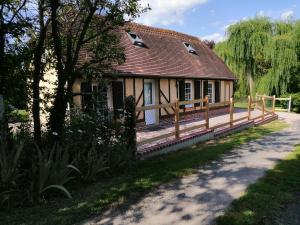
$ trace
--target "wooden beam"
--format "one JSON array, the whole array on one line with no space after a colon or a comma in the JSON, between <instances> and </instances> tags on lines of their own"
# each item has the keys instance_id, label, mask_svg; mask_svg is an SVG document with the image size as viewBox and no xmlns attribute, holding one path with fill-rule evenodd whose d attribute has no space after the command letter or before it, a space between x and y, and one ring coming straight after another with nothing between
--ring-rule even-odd
<instances>
[{"instance_id":1,"label":"wooden beam","mask_svg":"<svg viewBox=\"0 0 300 225\"><path fill-rule=\"evenodd\" d=\"M179 101L180 100L176 99L175 108L175 135L176 139L179 139L180 135L180 131L179 122L180 118L179 117Z\"/></svg>"},{"instance_id":2,"label":"wooden beam","mask_svg":"<svg viewBox=\"0 0 300 225\"><path fill-rule=\"evenodd\" d=\"M175 132L170 132L172 133L169 133L157 136L153 138L140 141L139 143L138 141L138 145L142 145L150 143L166 138L170 137L175 135Z\"/></svg>"},{"instance_id":3,"label":"wooden beam","mask_svg":"<svg viewBox=\"0 0 300 225\"><path fill-rule=\"evenodd\" d=\"M262 99L262 118L264 121L265 116L264 118L265 114L265 96L263 96Z\"/></svg>"},{"instance_id":4,"label":"wooden beam","mask_svg":"<svg viewBox=\"0 0 300 225\"><path fill-rule=\"evenodd\" d=\"M288 112L291 112L292 101L292 97L290 95L289 102Z\"/></svg>"},{"instance_id":5,"label":"wooden beam","mask_svg":"<svg viewBox=\"0 0 300 225\"><path fill-rule=\"evenodd\" d=\"M248 97L248 120L252 119L251 118L251 104L252 106L251 99L252 101L250 94Z\"/></svg>"},{"instance_id":6,"label":"wooden beam","mask_svg":"<svg viewBox=\"0 0 300 225\"><path fill-rule=\"evenodd\" d=\"M233 125L233 119L234 105L233 99L231 96L230 101L230 127L234 126Z\"/></svg>"},{"instance_id":7,"label":"wooden beam","mask_svg":"<svg viewBox=\"0 0 300 225\"><path fill-rule=\"evenodd\" d=\"M142 111L148 110L159 109L164 108L171 107L175 106L175 103L164 103L166 104L161 104L148 106L138 107L136 109L137 112Z\"/></svg>"},{"instance_id":8,"label":"wooden beam","mask_svg":"<svg viewBox=\"0 0 300 225\"><path fill-rule=\"evenodd\" d=\"M191 104L204 102L204 100L202 99L198 99L194 100L182 101L179 102L180 107L182 105L187 105Z\"/></svg>"},{"instance_id":9,"label":"wooden beam","mask_svg":"<svg viewBox=\"0 0 300 225\"><path fill-rule=\"evenodd\" d=\"M205 113L205 117L206 125L206 129L209 129L209 97L207 96L205 96L205 110L206 108Z\"/></svg>"},{"instance_id":10,"label":"wooden beam","mask_svg":"<svg viewBox=\"0 0 300 225\"><path fill-rule=\"evenodd\" d=\"M180 134L183 133L194 130L199 129L207 126L205 125L207 124L201 124L199 125L198 125L190 127L180 130Z\"/></svg>"},{"instance_id":11,"label":"wooden beam","mask_svg":"<svg viewBox=\"0 0 300 225\"><path fill-rule=\"evenodd\" d=\"M275 114L275 107L276 97L277 96L273 95L272 104L272 113Z\"/></svg>"}]
</instances>

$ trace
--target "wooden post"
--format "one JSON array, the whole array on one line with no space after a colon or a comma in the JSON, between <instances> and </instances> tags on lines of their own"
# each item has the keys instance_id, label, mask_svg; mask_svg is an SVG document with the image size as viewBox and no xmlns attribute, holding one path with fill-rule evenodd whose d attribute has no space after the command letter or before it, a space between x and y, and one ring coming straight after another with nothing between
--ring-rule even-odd
<instances>
[{"instance_id":1,"label":"wooden post","mask_svg":"<svg viewBox=\"0 0 300 225\"><path fill-rule=\"evenodd\" d=\"M292 98L290 95L289 101L288 112L291 112Z\"/></svg>"},{"instance_id":2,"label":"wooden post","mask_svg":"<svg viewBox=\"0 0 300 225\"><path fill-rule=\"evenodd\" d=\"M263 96L262 99L262 118L264 121L265 116L264 118L265 114L265 96Z\"/></svg>"},{"instance_id":3,"label":"wooden post","mask_svg":"<svg viewBox=\"0 0 300 225\"><path fill-rule=\"evenodd\" d=\"M252 100L250 94L248 97L248 122L251 118L251 108Z\"/></svg>"},{"instance_id":4,"label":"wooden post","mask_svg":"<svg viewBox=\"0 0 300 225\"><path fill-rule=\"evenodd\" d=\"M233 118L234 106L233 99L231 96L230 101L230 127L234 126L233 125Z\"/></svg>"},{"instance_id":5,"label":"wooden post","mask_svg":"<svg viewBox=\"0 0 300 225\"><path fill-rule=\"evenodd\" d=\"M180 120L179 115L179 101L180 100L176 99L175 108L175 136L177 140L180 136L180 135L179 128L180 130L179 123L179 118Z\"/></svg>"},{"instance_id":6,"label":"wooden post","mask_svg":"<svg viewBox=\"0 0 300 225\"><path fill-rule=\"evenodd\" d=\"M275 113L275 107L276 97L277 96L273 95L272 104L272 110L273 116Z\"/></svg>"},{"instance_id":7,"label":"wooden post","mask_svg":"<svg viewBox=\"0 0 300 225\"><path fill-rule=\"evenodd\" d=\"M258 109L258 94L256 92L256 98L255 96L256 103L255 104L255 108Z\"/></svg>"},{"instance_id":8,"label":"wooden post","mask_svg":"<svg viewBox=\"0 0 300 225\"><path fill-rule=\"evenodd\" d=\"M207 129L209 129L209 97L207 96L205 96L205 110L206 108L205 114L206 128Z\"/></svg>"}]
</instances>

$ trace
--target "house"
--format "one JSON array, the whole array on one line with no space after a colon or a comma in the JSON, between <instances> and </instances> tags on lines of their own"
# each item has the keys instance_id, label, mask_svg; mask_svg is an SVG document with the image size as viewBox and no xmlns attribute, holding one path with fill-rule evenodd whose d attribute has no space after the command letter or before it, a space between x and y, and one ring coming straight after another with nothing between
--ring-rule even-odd
<instances>
[{"instance_id":1,"label":"house","mask_svg":"<svg viewBox=\"0 0 300 225\"><path fill-rule=\"evenodd\" d=\"M101 90L102 94L101 99L97 99L100 105L106 105L110 108L116 111L123 108L124 97L132 95L136 98L136 107L174 102L177 99L184 101L203 98L208 94L210 103L216 103L224 101L228 101L233 94L233 83L235 79L233 74L219 57L207 46L196 37L169 30L155 28L134 23L130 23L121 31L121 45L125 48L126 62L115 68L119 75L117 80L111 80L105 89ZM90 93L99 91L97 83L88 83L79 78L75 82L73 89L75 106L82 107L90 99ZM138 121L145 121L146 124L157 124L161 118L174 115L174 110L169 109L156 109L138 113L137 118ZM201 110L203 104L197 103L198 104L185 105L181 110L182 114L197 110Z\"/></svg>"}]
</instances>

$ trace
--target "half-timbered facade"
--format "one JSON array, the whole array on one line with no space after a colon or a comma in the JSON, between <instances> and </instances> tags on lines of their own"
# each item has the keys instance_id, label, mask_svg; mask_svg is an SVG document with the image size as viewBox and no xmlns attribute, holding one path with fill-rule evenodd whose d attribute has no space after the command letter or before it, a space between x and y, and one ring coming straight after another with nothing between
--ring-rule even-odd
<instances>
[{"instance_id":1,"label":"half-timbered facade","mask_svg":"<svg viewBox=\"0 0 300 225\"><path fill-rule=\"evenodd\" d=\"M114 80L107 76L108 84L100 90L96 82L89 83L79 78L76 81L73 88L75 105L82 108L86 103L87 105L92 92L102 93L97 100L100 105L104 105L111 109L116 113L122 109L125 97L132 95L136 98L136 107L174 102L177 99L184 101L198 99L208 96L210 103L214 103L228 101L233 94L233 82L235 78L232 73L220 58L215 55L213 51L196 37L172 31L131 23L122 30L121 37L121 45L125 48L126 62L115 68L118 72L118 78ZM159 122L160 118L170 116L174 114L173 110L169 108L167 109L156 109L143 112L137 114L137 119L143 121L147 124L155 124ZM181 112L188 112L196 110L201 110L202 106L200 102L196 104L181 106Z\"/></svg>"}]
</instances>

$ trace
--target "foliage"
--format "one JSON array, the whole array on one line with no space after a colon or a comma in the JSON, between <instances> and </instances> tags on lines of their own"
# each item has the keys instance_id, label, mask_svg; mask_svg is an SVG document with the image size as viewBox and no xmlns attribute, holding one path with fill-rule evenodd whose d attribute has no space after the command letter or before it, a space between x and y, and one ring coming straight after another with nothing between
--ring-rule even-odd
<instances>
[{"instance_id":1,"label":"foliage","mask_svg":"<svg viewBox=\"0 0 300 225\"><path fill-rule=\"evenodd\" d=\"M89 80L102 78L107 73L113 73L113 65L121 64L125 59L123 51L119 44L120 38L116 31L128 21L136 17L144 11L138 0L128 0L122 1L106 0L102 1L98 0L70 1L67 2L63 1L51 0L49 5L51 17L51 37L53 53L55 60L55 67L57 71L57 88L54 97L53 106L50 111L49 126L52 132L62 133L65 120L67 102L71 101L73 83L79 74L83 74L88 75L87 79ZM88 55L84 60L80 58L83 53ZM84 73L87 69L90 73Z\"/></svg>"},{"instance_id":2,"label":"foliage","mask_svg":"<svg viewBox=\"0 0 300 225\"><path fill-rule=\"evenodd\" d=\"M298 93L294 93L282 95L283 98L289 98L291 96L292 98L291 111L296 113L300 113L300 92ZM288 108L288 101L286 101L281 103L282 108Z\"/></svg>"},{"instance_id":3,"label":"foliage","mask_svg":"<svg viewBox=\"0 0 300 225\"><path fill-rule=\"evenodd\" d=\"M299 52L300 23L291 21L287 22L275 21L265 18L257 18L246 20L230 26L228 30L228 40L224 42L217 44L215 48L216 53L220 56L239 78L237 85L236 97L242 97L251 94L253 97L255 92L264 93L270 95L275 94L279 96L290 91L299 91L300 86L296 85L300 78L299 71L299 66L300 50Z\"/></svg>"},{"instance_id":4,"label":"foliage","mask_svg":"<svg viewBox=\"0 0 300 225\"><path fill-rule=\"evenodd\" d=\"M22 172L19 167L20 165L20 159L24 146L24 142L18 138L7 137L4 135L0 136L1 140L0 141L0 205L7 203L10 205L11 198L15 191L17 191L18 186L18 182L21 176L22 176Z\"/></svg>"},{"instance_id":5,"label":"foliage","mask_svg":"<svg viewBox=\"0 0 300 225\"><path fill-rule=\"evenodd\" d=\"M29 121L29 113L25 110L20 110L14 109L16 110L12 110L9 114L8 117L10 122L25 122Z\"/></svg>"},{"instance_id":6,"label":"foliage","mask_svg":"<svg viewBox=\"0 0 300 225\"><path fill-rule=\"evenodd\" d=\"M137 147L136 138L136 114L135 110L136 106L135 98L132 96L128 96L125 100L125 121L124 126L125 124L125 129L127 141L127 145L126 145L129 150L131 150L131 153L129 153L129 156L133 158L135 157Z\"/></svg>"},{"instance_id":7,"label":"foliage","mask_svg":"<svg viewBox=\"0 0 300 225\"><path fill-rule=\"evenodd\" d=\"M134 146L128 144L128 140L132 140L132 136L129 138L128 130L133 130L125 127L129 126L121 121L112 119L112 112L107 113L107 115L103 117L102 113L96 110L88 113L84 113L75 110L71 115L70 121L63 138L65 146L69 146L71 157L75 159L74 164L81 169L84 182L89 182L94 181L99 173L106 171L110 168L115 170L129 163L132 158Z\"/></svg>"},{"instance_id":8,"label":"foliage","mask_svg":"<svg viewBox=\"0 0 300 225\"><path fill-rule=\"evenodd\" d=\"M291 152L286 159L282 161L273 169L268 171L264 177L256 183L248 187L246 194L239 199L235 200L223 216L219 217L216 224L221 225L258 225L291 224L289 223L283 223L279 222L280 216L286 213L284 209L288 203L295 202L296 197L300 191L299 187L300 181L300 146L298 145L292 154Z\"/></svg>"},{"instance_id":9,"label":"foliage","mask_svg":"<svg viewBox=\"0 0 300 225\"><path fill-rule=\"evenodd\" d=\"M140 161L122 170L115 171L108 179L100 180L97 183L82 187L73 192L73 200L65 199L58 199L43 206L44 207L36 206L17 209L9 211L0 211L0 220L7 224L22 224L26 225L33 224L39 224L44 225L51 224L64 225L73 224L102 213L112 204L115 206L121 204L127 204L134 199L134 201L139 199L154 188L162 184L166 184L183 176L198 172L198 166L204 165L211 161L216 160L225 153L230 151L244 143L260 138L269 133L283 129L287 125L279 121L276 121L269 124L249 129L209 143L199 144L185 150L153 158L148 160Z\"/></svg>"},{"instance_id":10,"label":"foliage","mask_svg":"<svg viewBox=\"0 0 300 225\"><path fill-rule=\"evenodd\" d=\"M67 149L62 149L58 144L54 144L52 148L45 149L41 150L38 146L36 147L38 154L38 164L33 164L32 171L33 176L35 176L30 186L34 189L36 188L36 190L32 190L36 195L36 199L37 198L39 202L43 196L44 192L49 191L55 189L60 191L68 197L71 198L71 194L64 186L73 179L72 173L73 171L80 172L76 167L70 164L69 154Z\"/></svg>"},{"instance_id":11,"label":"foliage","mask_svg":"<svg viewBox=\"0 0 300 225\"><path fill-rule=\"evenodd\" d=\"M0 92L9 103L17 107L24 108L26 107L26 103L28 91L26 84L26 80L28 77L27 68L30 58L28 52L28 48L24 40L26 37L26 33L31 25L30 20L26 12L27 6L27 0L22 1L16 0L1 0L0 19Z\"/></svg>"}]
</instances>

